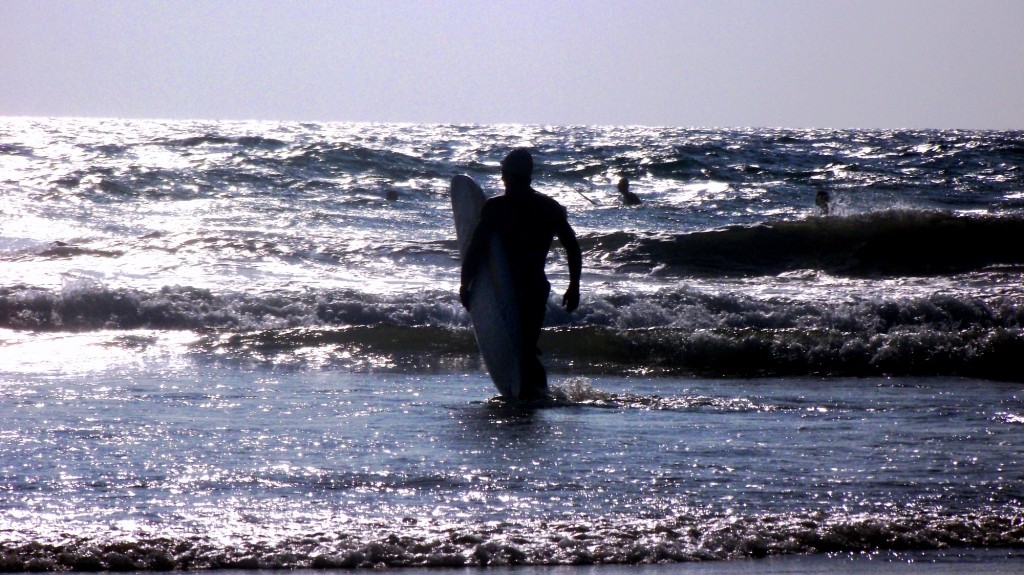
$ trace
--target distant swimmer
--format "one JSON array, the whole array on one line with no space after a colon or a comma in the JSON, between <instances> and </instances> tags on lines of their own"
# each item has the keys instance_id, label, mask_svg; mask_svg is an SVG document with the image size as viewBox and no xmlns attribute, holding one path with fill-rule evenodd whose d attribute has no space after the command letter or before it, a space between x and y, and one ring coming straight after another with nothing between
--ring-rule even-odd
<instances>
[{"instance_id":1,"label":"distant swimmer","mask_svg":"<svg viewBox=\"0 0 1024 575\"><path fill-rule=\"evenodd\" d=\"M532 155L521 147L510 152L501 163L502 180L505 187L505 194L487 199L483 205L479 221L463 260L461 272L460 300L468 308L473 279L485 256L487 243L492 234L497 234L506 253L521 326L522 371L519 397L526 399L546 397L548 388L546 372L538 357L537 345L544 319L550 288L545 272L545 261L554 238L558 237L566 252L569 272L569 285L561 302L569 313L579 306L582 262L581 250L574 231L568 222L566 210L555 200L531 188L533 165Z\"/></svg>"},{"instance_id":2,"label":"distant swimmer","mask_svg":"<svg viewBox=\"0 0 1024 575\"><path fill-rule=\"evenodd\" d=\"M828 214L831 202L831 197L828 196L828 192L822 189L818 194L814 196L814 205L821 209L821 216L827 216Z\"/></svg>"},{"instance_id":3,"label":"distant swimmer","mask_svg":"<svg viewBox=\"0 0 1024 575\"><path fill-rule=\"evenodd\" d=\"M617 188L622 197L623 205L630 206L640 205L642 202L640 198L634 193L629 190L629 182L627 178L623 177L618 181Z\"/></svg>"},{"instance_id":4,"label":"distant swimmer","mask_svg":"<svg viewBox=\"0 0 1024 575\"><path fill-rule=\"evenodd\" d=\"M830 203L831 201L830 196L827 191L822 190L817 193L815 203L821 210L823 215L829 215L830 211Z\"/></svg>"}]
</instances>

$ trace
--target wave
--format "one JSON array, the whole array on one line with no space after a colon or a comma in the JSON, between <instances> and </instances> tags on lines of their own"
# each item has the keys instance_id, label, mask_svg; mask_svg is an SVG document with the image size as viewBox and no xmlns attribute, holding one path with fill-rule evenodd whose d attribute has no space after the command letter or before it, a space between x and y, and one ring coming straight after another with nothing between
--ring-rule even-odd
<instances>
[{"instance_id":1,"label":"wave","mask_svg":"<svg viewBox=\"0 0 1024 575\"><path fill-rule=\"evenodd\" d=\"M817 270L836 275L863 277L947 275L974 271L997 265L1024 266L1024 219L1017 216L958 215L937 211L889 210L838 217L814 217L803 220L730 227L671 236L617 233L589 239L588 246L610 248L610 259L622 266L635 267L642 264L656 273L701 276L717 275L746 276L771 275L797 270Z\"/></svg>"},{"instance_id":2,"label":"wave","mask_svg":"<svg viewBox=\"0 0 1024 575\"><path fill-rule=\"evenodd\" d=\"M192 136L181 138L171 138L156 140L157 144L169 147L182 147L189 148L209 145L214 146L235 145L241 148L276 149L287 146L287 142L274 138L250 135L242 136L226 136L210 133L197 136Z\"/></svg>"},{"instance_id":3,"label":"wave","mask_svg":"<svg viewBox=\"0 0 1024 575\"><path fill-rule=\"evenodd\" d=\"M295 535L271 526L246 525L234 534L223 524L212 534L183 530L166 532L154 527L136 528L135 532L77 532L67 525L53 535L7 529L0 545L0 571L153 571L221 569L367 568L427 566L436 567L534 565L644 564L751 558L792 554L938 550L961 547L982 548L1021 548L1024 544L1024 516L1018 508L967 513L929 514L833 514L810 512L752 516L683 513L670 517L654 519L637 517L605 518L582 517L553 521L449 524L434 520L409 517L399 523L364 520L326 521L321 529Z\"/></svg>"},{"instance_id":4,"label":"wave","mask_svg":"<svg viewBox=\"0 0 1024 575\"><path fill-rule=\"evenodd\" d=\"M678 375L709 377L846 376L954 376L1013 381L1024 381L1015 361L1024 353L1024 333L1019 329L939 331L932 329L899 329L889 333L853 333L829 329L741 329L693 330L672 328L631 330L586 327L547 329L539 340L545 364L555 372L591 375L607 374ZM480 366L472 333L468 328L406 327L389 325L340 328L299 328L204 338L194 349L209 361L246 363L259 362L275 367L304 368L314 365L356 370L461 371ZM636 403L627 398L606 398L614 404Z\"/></svg>"},{"instance_id":5,"label":"wave","mask_svg":"<svg viewBox=\"0 0 1024 575\"><path fill-rule=\"evenodd\" d=\"M60 291L43 290L24 285L0 287L0 327L44 331L83 331L103 329L235 330L242 331L322 325L356 325L393 324L405 326L463 324L467 321L452 293L440 298L438 294L424 293L390 297L349 290L284 294L215 293L208 289L177 286L169 286L153 292L127 288L112 288L97 282L81 280L69 283Z\"/></svg>"},{"instance_id":6,"label":"wave","mask_svg":"<svg viewBox=\"0 0 1024 575\"><path fill-rule=\"evenodd\" d=\"M1024 310L1014 298L978 299L944 294L889 300L821 302L762 300L738 294L713 294L683 289L650 295L611 294L597 297L571 317L550 300L547 326L540 340L545 362L557 371L582 374L601 373L693 374L703 376L735 376L822 375L826 376L951 375L1022 381L1024 377L1014 366L1024 351ZM169 286L154 292L112 288L86 281L55 292L20 286L0 288L0 328L36 331L150 330L190 330L203 335L194 352L213 361L256 361L300 367L311 361L302 350L320 349L315 361L347 368L462 369L478 361L468 317L452 293L441 291L394 295L370 294L353 290L309 291L293 294L217 294L205 289Z\"/></svg>"},{"instance_id":7,"label":"wave","mask_svg":"<svg viewBox=\"0 0 1024 575\"><path fill-rule=\"evenodd\" d=\"M449 162L411 155L398 151L361 146L355 144L318 142L302 145L265 137L202 135L154 142L186 156L195 156L190 166L167 168L147 166L140 163L109 165L133 150L133 146L123 146L118 150L101 152L102 161L98 164L54 173L49 180L53 187L44 198L50 200L62 198L68 189L98 203L152 199L192 200L199 198L263 197L288 200L288 194L299 192L307 196L292 199L330 200L333 195L314 192L333 191L345 195L356 193L360 188L393 187L398 182L435 180L444 182L456 172ZM443 190L418 190L434 196L443 195ZM225 153L230 155L230 162L219 159Z\"/></svg>"}]
</instances>

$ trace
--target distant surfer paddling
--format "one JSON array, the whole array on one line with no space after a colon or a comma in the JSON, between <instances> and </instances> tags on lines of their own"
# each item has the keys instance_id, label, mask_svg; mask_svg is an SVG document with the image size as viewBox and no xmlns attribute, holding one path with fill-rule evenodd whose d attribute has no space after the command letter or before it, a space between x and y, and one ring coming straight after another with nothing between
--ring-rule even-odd
<instances>
[{"instance_id":1,"label":"distant surfer paddling","mask_svg":"<svg viewBox=\"0 0 1024 575\"><path fill-rule=\"evenodd\" d=\"M545 273L545 262L554 238L558 237L567 254L570 282L562 300L563 305L569 313L579 306L582 254L575 233L568 222L566 210L555 200L532 189L533 158L526 149L519 148L510 152L500 164L506 193L486 200L481 211L479 224L473 232L471 242L463 260L461 275L460 300L468 310L473 279L485 256L487 243L493 234L497 234L506 253L520 320L522 345L520 399L537 399L547 395L547 375L538 357L537 345L551 288Z\"/></svg>"}]
</instances>

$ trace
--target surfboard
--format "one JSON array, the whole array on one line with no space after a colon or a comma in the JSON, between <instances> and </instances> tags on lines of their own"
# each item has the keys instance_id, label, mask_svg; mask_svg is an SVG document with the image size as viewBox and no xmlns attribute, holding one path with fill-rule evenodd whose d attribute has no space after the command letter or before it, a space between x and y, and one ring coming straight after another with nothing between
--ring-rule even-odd
<instances>
[{"instance_id":1,"label":"surfboard","mask_svg":"<svg viewBox=\"0 0 1024 575\"><path fill-rule=\"evenodd\" d=\"M512 279L504 250L498 237L494 235L490 239L485 257L473 280L473 286L469 303L469 310L476 338L486 368L500 395L514 399L519 397L521 380L521 343L519 319L513 288ZM486 197L479 185L470 176L458 175L452 178L450 192L460 257L464 257L480 218L481 210Z\"/></svg>"}]
</instances>

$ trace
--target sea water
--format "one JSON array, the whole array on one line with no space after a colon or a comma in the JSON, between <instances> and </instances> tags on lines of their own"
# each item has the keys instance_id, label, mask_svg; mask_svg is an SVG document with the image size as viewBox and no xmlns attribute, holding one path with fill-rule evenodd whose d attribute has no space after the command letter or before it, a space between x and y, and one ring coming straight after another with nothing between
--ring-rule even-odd
<instances>
[{"instance_id":1,"label":"sea water","mask_svg":"<svg viewBox=\"0 0 1024 575\"><path fill-rule=\"evenodd\" d=\"M1017 557L1024 544L1024 369L1024 242L1024 136L1021 132L745 130L590 127L391 125L6 118L0 129L0 570L146 570L215 568L637 564L777 556L909 553ZM549 260L553 294L541 344L555 397L546 405L518 406L499 400L477 354L469 320L457 299L458 259L446 185L454 174L469 173L491 194L500 192L498 161L513 146L530 146L538 163L534 186L565 204L584 249L583 303L573 315L557 307L568 276L560 249ZM625 209L614 188L626 176L644 204ZM813 205L819 190L831 196L828 216Z\"/></svg>"}]
</instances>

